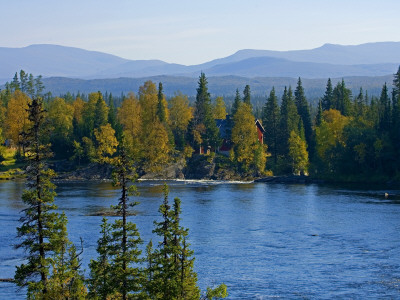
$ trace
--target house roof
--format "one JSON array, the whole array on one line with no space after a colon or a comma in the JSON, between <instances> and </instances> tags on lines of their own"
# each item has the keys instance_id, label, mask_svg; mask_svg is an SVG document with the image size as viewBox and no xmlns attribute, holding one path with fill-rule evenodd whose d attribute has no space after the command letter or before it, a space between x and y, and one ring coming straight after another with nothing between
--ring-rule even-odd
<instances>
[{"instance_id":1,"label":"house roof","mask_svg":"<svg viewBox=\"0 0 400 300\"><path fill-rule=\"evenodd\" d=\"M255 120L255 124L259 129L263 134L265 131L265 130L258 119Z\"/></svg>"}]
</instances>

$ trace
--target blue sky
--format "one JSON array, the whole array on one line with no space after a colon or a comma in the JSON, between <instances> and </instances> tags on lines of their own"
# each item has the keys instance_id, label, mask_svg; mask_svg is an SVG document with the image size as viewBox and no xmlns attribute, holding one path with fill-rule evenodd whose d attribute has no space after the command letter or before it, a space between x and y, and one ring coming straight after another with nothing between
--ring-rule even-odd
<instances>
[{"instance_id":1,"label":"blue sky","mask_svg":"<svg viewBox=\"0 0 400 300\"><path fill-rule=\"evenodd\" d=\"M199 1L179 0L107 0L68 0L64 1L38 0L16 0L14 1L2 1L0 8L2 15L0 19L1 37L0 47L22 47L34 44L56 44L104 52L130 59L160 59L171 63L196 64L227 56L241 49L295 50L316 48L326 43L353 45L369 42L390 41L400 41L399 18L400 0L382 0L378 1L362 0L240 0L205 0Z\"/></svg>"}]
</instances>

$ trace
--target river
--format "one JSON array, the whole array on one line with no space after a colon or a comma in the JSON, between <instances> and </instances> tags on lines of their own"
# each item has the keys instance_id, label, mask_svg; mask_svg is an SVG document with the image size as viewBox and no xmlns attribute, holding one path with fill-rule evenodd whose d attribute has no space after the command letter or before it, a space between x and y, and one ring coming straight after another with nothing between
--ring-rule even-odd
<instances>
[{"instance_id":1,"label":"river","mask_svg":"<svg viewBox=\"0 0 400 300\"><path fill-rule=\"evenodd\" d=\"M179 181L170 183L170 201L179 196L182 201L182 224L189 229L189 241L196 257L195 265L201 289L224 282L228 287L229 299L267 299L271 298L298 299L323 299L338 298L355 299L378 298L400 299L400 208L399 191L365 188L310 185L289 185L258 183L242 183ZM58 183L56 203L61 211L65 211L68 218L68 230L71 240L78 243L81 236L84 241L83 265L87 272L89 259L96 256L96 244L99 234L102 213L117 202L118 191L108 183ZM15 266L22 262L23 254L22 250L14 250L12 245L16 243L16 227L24 205L19 198L25 185L21 182L0 182L0 278L13 277ZM160 219L158 208L162 201L162 181L145 181L137 184L140 195L134 199L141 203L135 207L136 215L128 218L137 224L142 238L146 243L155 237L152 233L154 220ZM25 290L18 290L12 283L0 283L0 299L25 299ZM383 196L385 192L389 193L388 200Z\"/></svg>"}]
</instances>

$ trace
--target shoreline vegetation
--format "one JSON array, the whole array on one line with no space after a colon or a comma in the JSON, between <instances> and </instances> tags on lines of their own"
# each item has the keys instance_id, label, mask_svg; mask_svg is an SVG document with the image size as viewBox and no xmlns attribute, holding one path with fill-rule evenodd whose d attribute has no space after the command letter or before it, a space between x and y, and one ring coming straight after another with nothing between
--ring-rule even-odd
<instances>
[{"instance_id":1,"label":"shoreline vegetation","mask_svg":"<svg viewBox=\"0 0 400 300\"><path fill-rule=\"evenodd\" d=\"M247 84L241 94L237 88L235 100L226 104L222 96L211 99L205 74L199 76L196 99L191 104L187 96L178 92L170 99L165 96L162 83L145 82L136 94L116 96L107 93L93 92L88 95L68 93L57 97L45 92L41 76L36 77L21 70L0 92L0 180L23 178L26 160L30 150L24 143L22 134L30 125L27 111L32 99L41 98L44 106L43 142L55 155L48 161L57 174L57 180L98 180L111 178L112 168L110 162L116 154L119 143L125 138L127 151L134 163L133 167L139 178L148 179L192 179L272 182L323 183L375 183L400 185L400 67L393 79L393 90L389 91L387 84L383 85L380 98L371 96L360 87L360 93L353 96L343 80L334 87L328 78L325 94L318 100L318 107L313 107L307 99L300 77L295 88L285 87L282 98L278 99L275 87L270 91L263 106L253 106L250 88Z\"/></svg>"}]
</instances>

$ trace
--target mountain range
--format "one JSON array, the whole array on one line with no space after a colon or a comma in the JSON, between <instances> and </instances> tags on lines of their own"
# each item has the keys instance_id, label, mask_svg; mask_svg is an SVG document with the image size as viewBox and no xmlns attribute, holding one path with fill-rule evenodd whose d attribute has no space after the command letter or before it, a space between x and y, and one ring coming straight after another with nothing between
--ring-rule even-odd
<instances>
[{"instance_id":1,"label":"mountain range","mask_svg":"<svg viewBox=\"0 0 400 300\"><path fill-rule=\"evenodd\" d=\"M208 78L213 77L218 84L232 86L234 82L240 83L251 82L256 87L258 82L275 82L277 78L281 78L280 84L293 81L293 78L312 79L320 79L349 77L353 78L362 77L380 78L379 83L388 76L396 72L400 63L400 42L380 42L349 46L326 44L318 48L307 50L279 51L263 50L240 50L232 55L196 65L185 65L169 63L159 60L129 60L117 56L95 51L89 51L77 48L46 44L31 45L23 48L12 48L0 47L0 83L10 81L16 72L22 69L26 72L43 76L48 91L56 92L77 91L86 91L92 88L103 90L105 86L113 86L106 90L125 92L133 89L133 82L150 78L163 78L164 81L172 83L167 91L173 87L184 92L189 87L195 86L200 72L204 72ZM375 78L370 82L378 82ZM228 93L233 94L235 89Z\"/></svg>"},{"instance_id":2,"label":"mountain range","mask_svg":"<svg viewBox=\"0 0 400 300\"><path fill-rule=\"evenodd\" d=\"M15 72L21 69L29 73L46 77L65 77L87 79L116 78L124 77L135 78L164 75L192 77L198 77L201 70L209 76L227 76L231 75L251 78L256 77L291 77L318 78L352 76L381 76L394 73L400 62L400 42L381 42L349 46L326 44L318 48L307 50L279 51L263 50L241 50L232 55L201 64L188 66L179 64L168 63L158 60L130 60L104 53L63 46L43 44L39 45L33 45L21 48L0 47L0 79L10 80Z\"/></svg>"}]
</instances>

